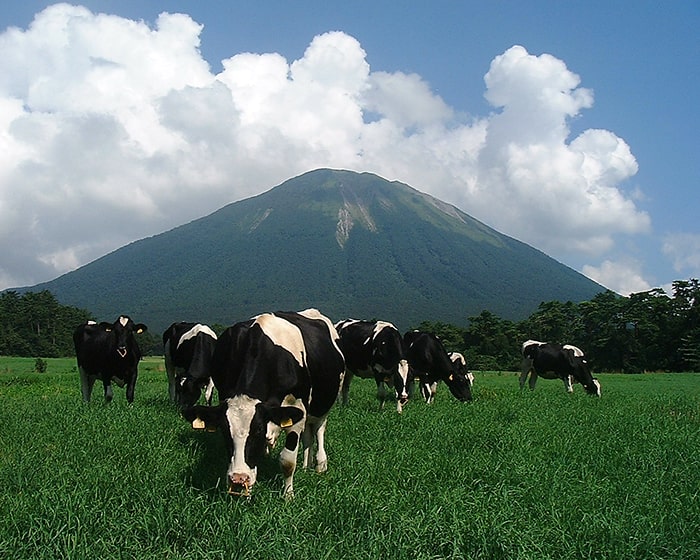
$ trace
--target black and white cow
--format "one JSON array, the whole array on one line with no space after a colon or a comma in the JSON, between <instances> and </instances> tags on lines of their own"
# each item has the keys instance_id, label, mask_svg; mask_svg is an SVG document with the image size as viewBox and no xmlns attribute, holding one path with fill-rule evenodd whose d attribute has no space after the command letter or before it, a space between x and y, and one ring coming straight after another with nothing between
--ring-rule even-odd
<instances>
[{"instance_id":1,"label":"black and white cow","mask_svg":"<svg viewBox=\"0 0 700 560\"><path fill-rule=\"evenodd\" d=\"M397 410L399 414L408 400L410 390L408 372L408 363L405 356L403 340L400 333L393 324L383 321L369 321L348 319L335 324L340 340L339 344L346 361L346 372L341 392L342 404L348 404L350 384L354 375L364 379L373 378L377 385L377 395L382 409L388 397L387 385L393 386L397 402Z\"/></svg>"},{"instance_id":2,"label":"black and white cow","mask_svg":"<svg viewBox=\"0 0 700 560\"><path fill-rule=\"evenodd\" d=\"M120 316L114 323L102 322L98 324L93 321L78 326L74 332L73 336L81 384L81 390L84 402L90 401L93 386L96 379L101 379L104 387L105 400L109 402L113 399L112 380L120 387L126 386L126 398L129 403L133 402L141 352L134 335L147 331L146 325L136 324L127 316Z\"/></svg>"},{"instance_id":3,"label":"black and white cow","mask_svg":"<svg viewBox=\"0 0 700 560\"><path fill-rule=\"evenodd\" d=\"M228 472L229 494L249 496L257 477L257 467L282 429L286 432L286 439L279 460L284 478L284 497L293 497L293 482L300 437L304 449L303 468L315 466L317 472L327 471L327 456L324 445L327 416L338 396L345 369L344 357L338 346L338 335L331 321L316 310L310 309L298 313L288 312L266 313L229 327L218 339L212 363L212 376L222 403L217 407L196 406L183 410L183 416L195 425L202 422L208 427L212 425L222 428L230 457ZM311 457L315 439L317 445L315 457Z\"/></svg>"},{"instance_id":4,"label":"black and white cow","mask_svg":"<svg viewBox=\"0 0 700 560\"><path fill-rule=\"evenodd\" d=\"M588 394L600 396L601 390L600 383L592 375L584 352L574 345L562 345L554 343L547 343L534 340L526 340L522 346L522 357L521 372L519 383L522 391L529 374L529 388L534 390L538 376L547 379L562 379L567 392L573 392L573 381L577 382L582 384Z\"/></svg>"},{"instance_id":5,"label":"black and white cow","mask_svg":"<svg viewBox=\"0 0 700 560\"><path fill-rule=\"evenodd\" d=\"M459 371L455 363L451 360L440 339L435 334L419 331L410 331L404 334L404 342L406 346L406 355L414 376L418 377L420 389L426 402L431 403L434 399L438 382L444 380L454 397L463 402L472 400L470 378L464 373Z\"/></svg>"},{"instance_id":6,"label":"black and white cow","mask_svg":"<svg viewBox=\"0 0 700 560\"><path fill-rule=\"evenodd\" d=\"M163 334L164 358L169 387L170 401L180 406L185 407L194 405L199 399L203 389L207 405L211 403L214 386L210 373L211 361L217 338L213 330L207 325L189 322L175 322Z\"/></svg>"}]
</instances>

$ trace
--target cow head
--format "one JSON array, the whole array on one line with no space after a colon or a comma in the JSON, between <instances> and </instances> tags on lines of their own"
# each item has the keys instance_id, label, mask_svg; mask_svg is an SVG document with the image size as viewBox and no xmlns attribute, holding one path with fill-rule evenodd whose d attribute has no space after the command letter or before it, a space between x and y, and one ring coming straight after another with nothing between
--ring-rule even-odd
<instances>
[{"instance_id":1,"label":"cow head","mask_svg":"<svg viewBox=\"0 0 700 560\"><path fill-rule=\"evenodd\" d=\"M456 399L462 402L472 401L471 383L468 377L463 373L453 371L445 381L450 391Z\"/></svg>"},{"instance_id":2,"label":"cow head","mask_svg":"<svg viewBox=\"0 0 700 560\"><path fill-rule=\"evenodd\" d=\"M228 493L232 495L250 497L252 488L256 482L258 466L280 429L288 430L305 419L305 411L296 406L270 405L245 395L237 395L216 407L196 406L183 410L183 416L194 425L199 419L207 428L214 427L221 429L227 442L230 459L228 471ZM288 435L285 447L293 446L295 454L296 452L300 429Z\"/></svg>"},{"instance_id":3,"label":"cow head","mask_svg":"<svg viewBox=\"0 0 700 560\"><path fill-rule=\"evenodd\" d=\"M456 373L465 375L469 381L471 387L473 386L474 378L473 374L468 369L466 361L464 357L461 353L455 352L450 352L449 357L452 362L455 369Z\"/></svg>"},{"instance_id":4,"label":"cow head","mask_svg":"<svg viewBox=\"0 0 700 560\"><path fill-rule=\"evenodd\" d=\"M181 407L191 407L196 404L200 398L203 388L208 385L209 379L198 379L185 374L181 376L177 376L175 385L176 403Z\"/></svg>"},{"instance_id":5,"label":"cow head","mask_svg":"<svg viewBox=\"0 0 700 560\"><path fill-rule=\"evenodd\" d=\"M601 395L601 387L598 379L592 377L589 367L585 359L581 359L581 363L574 371L574 377L584 388L588 394L600 397Z\"/></svg>"},{"instance_id":6,"label":"cow head","mask_svg":"<svg viewBox=\"0 0 700 560\"><path fill-rule=\"evenodd\" d=\"M601 389L599 381L595 378L592 375L588 361L583 351L572 345L564 345L563 349L567 352L572 368L572 374L575 380L580 383L588 394L601 397Z\"/></svg>"},{"instance_id":7,"label":"cow head","mask_svg":"<svg viewBox=\"0 0 700 560\"><path fill-rule=\"evenodd\" d=\"M146 325L140 323L136 325L131 318L127 316L121 316L112 324L104 322L99 325L114 337L115 349L120 358L124 359L135 346L133 338L134 334L141 334L147 330ZM140 358L139 354L136 358Z\"/></svg>"}]
</instances>

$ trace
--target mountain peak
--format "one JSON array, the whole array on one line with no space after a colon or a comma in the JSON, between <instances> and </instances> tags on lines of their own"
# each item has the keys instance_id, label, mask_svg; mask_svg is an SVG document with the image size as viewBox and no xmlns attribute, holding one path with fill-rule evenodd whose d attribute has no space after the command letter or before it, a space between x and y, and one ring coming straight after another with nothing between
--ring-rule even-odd
<instances>
[{"instance_id":1,"label":"mountain peak","mask_svg":"<svg viewBox=\"0 0 700 560\"><path fill-rule=\"evenodd\" d=\"M404 330L426 320L465 325L468 318L486 309L503 318L521 320L534 312L542 301L584 301L605 288L531 247L497 232L453 206L399 182L390 182L374 174L340 170L320 169L295 177L261 194L223 207L214 213L164 233L131 244L37 288L50 290L62 303L92 310L100 320L126 313L157 330L179 320L229 324L265 311L317 308L336 321L349 317L386 319Z\"/></svg>"}]
</instances>

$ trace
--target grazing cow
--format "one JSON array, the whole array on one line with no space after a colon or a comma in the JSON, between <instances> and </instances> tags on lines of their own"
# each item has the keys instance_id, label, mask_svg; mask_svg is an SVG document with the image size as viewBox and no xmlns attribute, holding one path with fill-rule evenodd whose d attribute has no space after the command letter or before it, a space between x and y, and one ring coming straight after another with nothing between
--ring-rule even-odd
<instances>
[{"instance_id":1,"label":"grazing cow","mask_svg":"<svg viewBox=\"0 0 700 560\"><path fill-rule=\"evenodd\" d=\"M180 406L187 407L196 404L204 388L206 404L211 404L214 386L210 373L211 361L217 338L212 329L206 325L189 322L175 322L163 334L164 356L166 370L168 379L170 400Z\"/></svg>"},{"instance_id":2,"label":"grazing cow","mask_svg":"<svg viewBox=\"0 0 700 560\"><path fill-rule=\"evenodd\" d=\"M597 379L593 378L584 353L577 347L570 345L561 345L553 343L546 343L533 340L526 340L522 346L522 353L523 357L519 382L522 391L526 380L530 374L529 385L530 389L534 390L537 378L542 377L546 379L562 379L567 392L573 392L572 383L575 381L582 384L588 394L600 396L601 392L600 384Z\"/></svg>"},{"instance_id":3,"label":"grazing cow","mask_svg":"<svg viewBox=\"0 0 700 560\"><path fill-rule=\"evenodd\" d=\"M281 430L286 431L286 440L279 459L284 478L284 497L293 497L293 477L296 467L299 441L302 437L304 468L315 466L317 472L327 471L327 457L324 444L327 416L338 395L345 368L344 358L338 346L338 336L331 321L313 309L297 313L287 312L266 313L229 327L218 339L212 363L212 376L222 403L217 407L196 406L183 410L183 416L194 425L222 428L231 462L227 471L229 494L249 496L257 478L257 467ZM315 460L311 456L315 439L317 444Z\"/></svg>"},{"instance_id":4,"label":"grazing cow","mask_svg":"<svg viewBox=\"0 0 700 560\"><path fill-rule=\"evenodd\" d=\"M434 399L438 382L442 380L446 383L454 397L463 402L472 400L470 379L465 373L460 372L449 356L439 338L435 334L418 331L410 331L404 334L404 342L406 346L406 353L409 364L418 378L421 391L426 402L430 404Z\"/></svg>"},{"instance_id":5,"label":"grazing cow","mask_svg":"<svg viewBox=\"0 0 700 560\"><path fill-rule=\"evenodd\" d=\"M145 332L148 328L142 324L136 324L127 316L121 316L113 323L102 322L98 324L93 321L78 326L74 332L73 336L81 384L83 401L90 401L93 385L98 378L102 380L106 402L111 402L113 395L111 384L112 379L119 387L126 385L126 398L129 403L133 402L141 352L134 335Z\"/></svg>"},{"instance_id":6,"label":"grazing cow","mask_svg":"<svg viewBox=\"0 0 700 560\"><path fill-rule=\"evenodd\" d=\"M347 404L350 383L355 375L361 378L374 378L377 385L377 396L382 409L388 396L387 384L393 386L397 402L397 410L400 414L408 399L409 393L408 363L405 357L403 340L399 331L390 323L382 321L365 321L349 319L335 324L340 340L339 344L346 361L346 372L341 392L342 403Z\"/></svg>"}]
</instances>

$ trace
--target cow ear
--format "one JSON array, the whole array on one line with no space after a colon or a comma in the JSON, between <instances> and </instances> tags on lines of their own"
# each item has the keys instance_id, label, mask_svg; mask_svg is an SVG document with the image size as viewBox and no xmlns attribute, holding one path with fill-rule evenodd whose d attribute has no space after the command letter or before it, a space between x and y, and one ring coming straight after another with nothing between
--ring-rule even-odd
<instances>
[{"instance_id":1,"label":"cow ear","mask_svg":"<svg viewBox=\"0 0 700 560\"><path fill-rule=\"evenodd\" d=\"M288 428L290 427L304 418L304 413L301 409L291 406L280 406L278 407L272 407L267 410L270 420L282 428Z\"/></svg>"},{"instance_id":2,"label":"cow ear","mask_svg":"<svg viewBox=\"0 0 700 560\"><path fill-rule=\"evenodd\" d=\"M206 427L209 431L213 431L222 423L227 405L223 403L214 407L197 405L183 409L182 415L187 421L191 423L194 429L203 429Z\"/></svg>"},{"instance_id":3,"label":"cow ear","mask_svg":"<svg viewBox=\"0 0 700 560\"><path fill-rule=\"evenodd\" d=\"M142 334L142 333L147 331L147 326L143 324L140 323L135 325L135 330L136 334Z\"/></svg>"}]
</instances>

